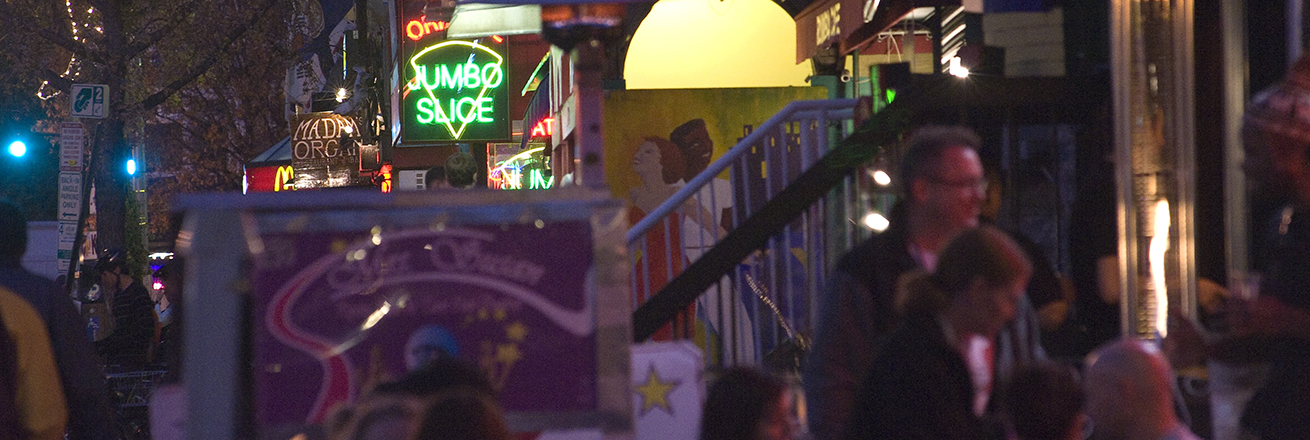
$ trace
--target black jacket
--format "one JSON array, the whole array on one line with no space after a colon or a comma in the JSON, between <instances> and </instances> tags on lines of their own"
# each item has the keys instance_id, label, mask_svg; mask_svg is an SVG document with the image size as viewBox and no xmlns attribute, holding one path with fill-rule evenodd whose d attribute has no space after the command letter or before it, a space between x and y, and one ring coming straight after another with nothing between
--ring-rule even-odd
<instances>
[{"instance_id":1,"label":"black jacket","mask_svg":"<svg viewBox=\"0 0 1310 440\"><path fill-rule=\"evenodd\" d=\"M894 308L894 298L900 276L920 267L908 252L906 220L901 210L894 210L889 228L855 247L839 261L820 302L821 314L804 369L803 383L806 393L809 428L817 440L837 440L845 433L859 385L866 375L879 346L900 323L901 318ZM1005 378L1014 367L1047 357L1040 341L1040 328L1035 310L1025 296L1014 322L1006 326L996 341L996 372L999 378ZM1048 283L1029 283L1029 290Z\"/></svg>"},{"instance_id":2,"label":"black jacket","mask_svg":"<svg viewBox=\"0 0 1310 440\"><path fill-rule=\"evenodd\" d=\"M979 418L972 413L973 387L965 361L957 350L948 343L941 325L932 316L915 316L907 318L889 338L873 360L872 365L857 397L846 439L851 440L897 439L964 440L1000 439L1004 436L1000 424Z\"/></svg>"},{"instance_id":3,"label":"black jacket","mask_svg":"<svg viewBox=\"0 0 1310 440\"><path fill-rule=\"evenodd\" d=\"M1274 341L1269 378L1265 386L1252 397L1243 414L1242 423L1266 439L1310 439L1310 341L1286 338ZM1260 294L1275 297L1288 306L1310 310L1310 213L1294 212L1283 225L1280 214L1271 224L1267 241L1268 264L1264 269Z\"/></svg>"},{"instance_id":4,"label":"black jacket","mask_svg":"<svg viewBox=\"0 0 1310 440\"><path fill-rule=\"evenodd\" d=\"M117 430L116 416L106 388L105 378L100 369L101 361L96 357L86 329L86 323L78 313L72 301L60 291L53 281L27 271L15 262L14 264L0 264L0 284L22 297L38 311L46 325L68 408L68 433L71 440L100 439L115 439Z\"/></svg>"},{"instance_id":5,"label":"black jacket","mask_svg":"<svg viewBox=\"0 0 1310 440\"><path fill-rule=\"evenodd\" d=\"M109 365L119 365L127 369L139 369L146 363L155 335L157 320L153 303L143 285L134 279L133 283L112 298L112 312L114 323L114 332L98 343Z\"/></svg>"}]
</instances>

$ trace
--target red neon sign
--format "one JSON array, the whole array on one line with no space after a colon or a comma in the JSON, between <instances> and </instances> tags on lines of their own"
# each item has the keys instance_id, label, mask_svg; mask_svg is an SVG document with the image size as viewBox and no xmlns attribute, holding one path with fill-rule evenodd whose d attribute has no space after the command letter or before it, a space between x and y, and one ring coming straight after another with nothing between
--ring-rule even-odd
<instances>
[{"instance_id":1,"label":"red neon sign","mask_svg":"<svg viewBox=\"0 0 1310 440\"><path fill-rule=\"evenodd\" d=\"M296 190L295 183L295 169L290 165L282 165L280 166L250 167L245 169L247 187L245 192L269 192L292 191Z\"/></svg>"},{"instance_id":2,"label":"red neon sign","mask_svg":"<svg viewBox=\"0 0 1310 440\"><path fill-rule=\"evenodd\" d=\"M545 118L536 124L535 124L531 130L530 137L544 137L553 135L553 129L552 129L554 118Z\"/></svg>"},{"instance_id":3,"label":"red neon sign","mask_svg":"<svg viewBox=\"0 0 1310 440\"><path fill-rule=\"evenodd\" d=\"M382 193L391 193L393 188L392 175L392 166L389 164L384 164L379 172L381 178L380 187Z\"/></svg>"},{"instance_id":4,"label":"red neon sign","mask_svg":"<svg viewBox=\"0 0 1310 440\"><path fill-rule=\"evenodd\" d=\"M444 31L449 27L449 23L442 21L430 22L426 21L426 16L422 16L416 20L412 20L407 23L405 28L407 37L414 41L418 41L430 34L436 33Z\"/></svg>"}]
</instances>

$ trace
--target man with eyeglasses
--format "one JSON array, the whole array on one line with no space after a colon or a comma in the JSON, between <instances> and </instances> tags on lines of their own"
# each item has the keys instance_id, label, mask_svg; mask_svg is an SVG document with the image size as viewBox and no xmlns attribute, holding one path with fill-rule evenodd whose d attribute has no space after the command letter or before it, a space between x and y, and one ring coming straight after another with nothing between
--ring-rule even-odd
<instances>
[{"instance_id":1,"label":"man with eyeglasses","mask_svg":"<svg viewBox=\"0 0 1310 440\"><path fill-rule=\"evenodd\" d=\"M891 214L889 228L852 249L837 265L820 307L822 313L805 368L803 380L807 398L809 427L816 440L838 440L845 437L854 400L881 342L899 325L901 317L894 304L900 275L916 270L934 270L938 253L958 232L977 226L988 186L977 150L982 142L972 130L964 127L927 126L919 129L908 141L900 172L902 198ZM979 341L963 346L977 390L996 389L990 385L1015 367L1045 357L1035 313L1025 295L1014 321L993 341Z\"/></svg>"}]
</instances>

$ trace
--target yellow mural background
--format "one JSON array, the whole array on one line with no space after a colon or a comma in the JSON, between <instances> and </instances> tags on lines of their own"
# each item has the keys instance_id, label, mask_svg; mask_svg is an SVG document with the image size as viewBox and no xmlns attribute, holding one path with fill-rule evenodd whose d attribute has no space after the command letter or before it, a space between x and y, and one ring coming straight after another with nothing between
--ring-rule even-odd
<instances>
[{"instance_id":1,"label":"yellow mural background","mask_svg":"<svg viewBox=\"0 0 1310 440\"><path fill-rule=\"evenodd\" d=\"M708 134L714 145L711 162L716 161L741 138L745 136L744 125L757 127L791 102L798 100L826 99L829 93L825 87L782 87L776 88L684 89L627 90L607 92L604 104L604 153L606 180L614 197L627 200L630 189L639 185L641 181L632 168L632 161L635 150L649 135L667 139L676 127L691 120L699 118L705 121ZM724 173L719 177L725 179L729 176Z\"/></svg>"}]
</instances>

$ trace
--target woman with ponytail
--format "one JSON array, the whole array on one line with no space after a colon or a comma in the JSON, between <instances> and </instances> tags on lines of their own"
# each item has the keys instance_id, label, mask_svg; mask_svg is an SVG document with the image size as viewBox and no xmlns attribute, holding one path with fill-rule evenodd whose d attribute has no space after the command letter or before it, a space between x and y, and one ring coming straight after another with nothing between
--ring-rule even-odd
<instances>
[{"instance_id":1,"label":"woman with ponytail","mask_svg":"<svg viewBox=\"0 0 1310 440\"><path fill-rule=\"evenodd\" d=\"M913 272L902 277L895 303L905 319L879 351L857 398L857 403L846 438L850 440L879 439L975 439L1004 438L1004 431L990 410L996 334L1014 317L1032 271L1031 265L1020 247L1004 233L990 226L983 226L960 232L940 253L935 272Z\"/></svg>"}]
</instances>

